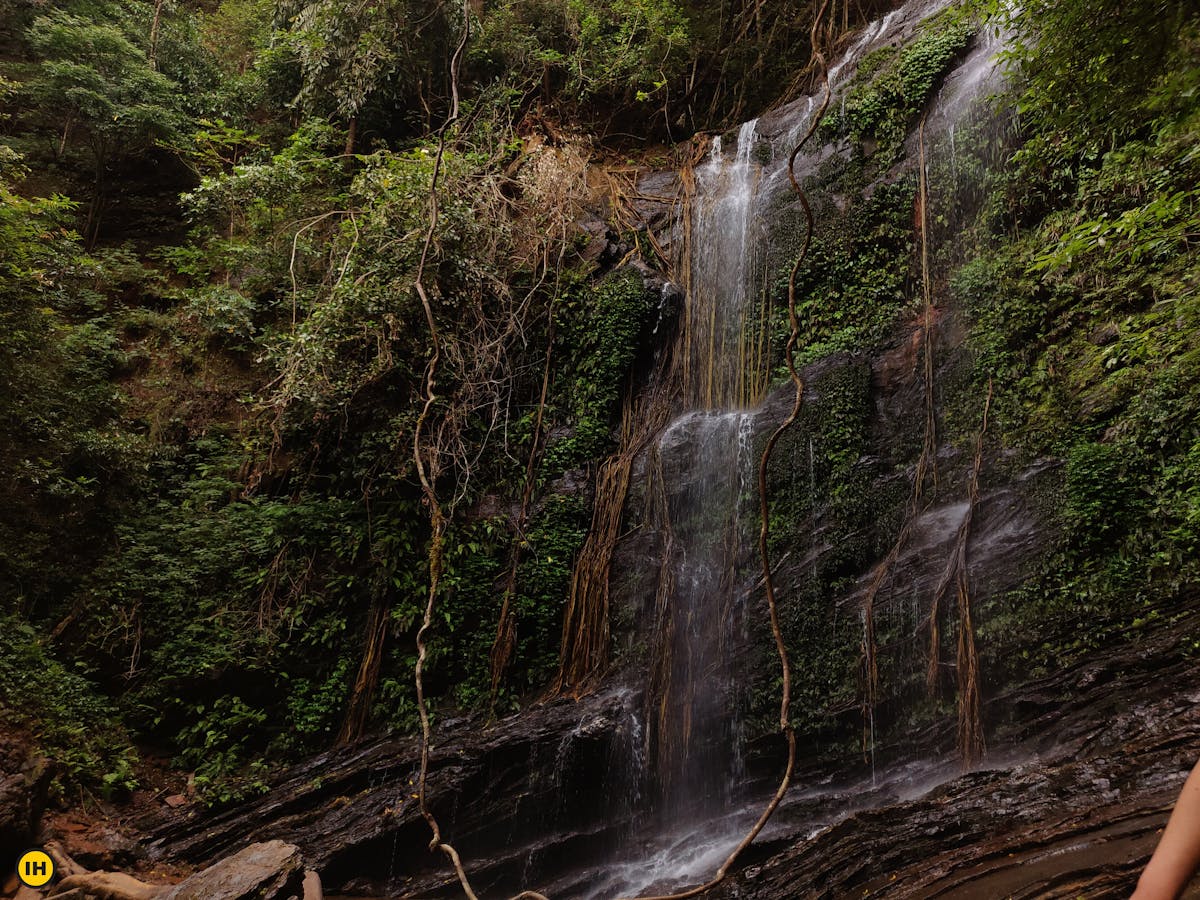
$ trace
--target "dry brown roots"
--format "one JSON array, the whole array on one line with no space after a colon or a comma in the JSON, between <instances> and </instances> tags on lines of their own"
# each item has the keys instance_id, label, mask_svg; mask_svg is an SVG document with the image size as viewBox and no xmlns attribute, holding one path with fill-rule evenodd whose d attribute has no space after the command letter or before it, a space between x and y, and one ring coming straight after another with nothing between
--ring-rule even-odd
<instances>
[{"instance_id":1,"label":"dry brown roots","mask_svg":"<svg viewBox=\"0 0 1200 900\"><path fill-rule=\"evenodd\" d=\"M980 431L977 438L968 490L967 510L956 534L955 542L943 574L936 589L929 620L930 636L929 667L926 677L931 690L935 690L938 678L940 633L938 621L942 602L951 585L955 587L958 628L956 672L957 684L957 747L964 769L982 758L986 751L982 722L979 680L979 664L972 617L970 589L967 564L967 548L979 492L979 478L982 467L984 444L993 393L992 382L989 378Z\"/></svg>"},{"instance_id":2,"label":"dry brown roots","mask_svg":"<svg viewBox=\"0 0 1200 900\"><path fill-rule=\"evenodd\" d=\"M679 377L679 349L662 357L647 389L638 394L627 392L622 405L622 419L617 452L602 463L597 473L592 519L581 551L574 567L567 604L564 612L559 669L548 695L581 696L597 685L606 668L609 640L609 577L634 461L665 425L670 414L672 393ZM629 173L620 168L605 170L603 177L614 216L623 227L636 234L635 219L626 209L630 198L640 197ZM681 194L685 207L691 181L692 159L683 165ZM650 232L644 234L660 263L667 257ZM680 198L656 197L647 199L673 203ZM688 217L685 212L683 219L686 233Z\"/></svg>"},{"instance_id":3,"label":"dry brown roots","mask_svg":"<svg viewBox=\"0 0 1200 900\"><path fill-rule=\"evenodd\" d=\"M628 398L623 409L619 451L599 467L591 526L574 569L568 602L564 614L559 670L551 694L579 696L595 685L605 670L609 640L609 576L634 460L656 433L665 425L670 406L665 391L656 388L651 389L635 402Z\"/></svg>"}]
</instances>

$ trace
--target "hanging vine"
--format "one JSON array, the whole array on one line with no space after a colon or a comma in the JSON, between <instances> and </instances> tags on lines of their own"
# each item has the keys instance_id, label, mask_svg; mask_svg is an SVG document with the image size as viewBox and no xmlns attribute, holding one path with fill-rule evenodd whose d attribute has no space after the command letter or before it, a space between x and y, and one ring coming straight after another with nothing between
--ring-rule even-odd
<instances>
[{"instance_id":1,"label":"hanging vine","mask_svg":"<svg viewBox=\"0 0 1200 900\"><path fill-rule=\"evenodd\" d=\"M449 857L469 898L474 896L458 855L451 845L442 842L439 824L428 806L426 791L431 735L431 728L424 691L423 670L427 654L426 637L431 627L444 561L444 544L446 519L435 488L438 464L434 447L427 450L422 444L424 427L438 397L436 389L439 363L442 355L440 335L427 291L423 280L438 221L439 207L437 188L444 160L448 133L459 117L458 77L460 64L470 33L470 12L468 0L463 0L463 31L450 63L451 109L439 133L429 193L430 203L430 219L414 279L414 287L420 299L430 333L431 357L426 367L423 390L424 404L413 431L413 457L430 517L431 535L428 554L429 586L424 616L416 640L418 653L415 669L415 681L421 730L421 745L418 796L421 813L431 829L430 851L439 849Z\"/></svg>"},{"instance_id":2,"label":"hanging vine","mask_svg":"<svg viewBox=\"0 0 1200 900\"><path fill-rule=\"evenodd\" d=\"M414 674L421 728L421 747L418 783L418 798L420 810L431 830L430 851L439 850L449 858L468 900L477 900L459 855L452 845L442 840L440 827L427 802L427 780L431 740L431 726L424 692L423 669L427 654L426 639L431 626L444 563L444 543L447 520L436 491L438 468L436 447L423 448L423 432L431 410L438 398L436 389L439 363L442 357L441 340L430 300L423 280L438 221L439 210L437 188L445 154L448 134L459 117L458 77L460 64L470 35L470 11L469 0L462 3L463 31L450 62L451 108L439 134L430 187L430 220L414 279L414 287L421 301L429 329L432 354L426 367L423 392L424 403L413 432L413 456L430 516L431 534L428 556L429 566L429 589L423 619L416 640L418 654ZM543 895L525 890L513 900L548 900Z\"/></svg>"}]
</instances>

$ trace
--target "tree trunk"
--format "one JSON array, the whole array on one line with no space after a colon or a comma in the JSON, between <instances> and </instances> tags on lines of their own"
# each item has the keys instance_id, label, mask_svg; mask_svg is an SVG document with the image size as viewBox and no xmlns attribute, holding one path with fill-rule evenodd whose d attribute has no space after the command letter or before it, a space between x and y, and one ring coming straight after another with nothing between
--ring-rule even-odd
<instances>
[{"instance_id":1,"label":"tree trunk","mask_svg":"<svg viewBox=\"0 0 1200 900\"><path fill-rule=\"evenodd\" d=\"M72 127L74 123L74 113L68 116L64 126L63 131L56 156L56 160L61 162L69 136Z\"/></svg>"},{"instance_id":2,"label":"tree trunk","mask_svg":"<svg viewBox=\"0 0 1200 900\"><path fill-rule=\"evenodd\" d=\"M161 13L163 4L163 0L155 0L154 11L149 39L149 60L152 68L157 70L157 63L156 58L158 37Z\"/></svg>"},{"instance_id":3,"label":"tree trunk","mask_svg":"<svg viewBox=\"0 0 1200 900\"><path fill-rule=\"evenodd\" d=\"M93 199L90 205L84 229L85 246L87 250L93 249L98 239L103 209L105 181L106 155L102 147L98 149L94 147L93 151L95 155L96 164Z\"/></svg>"}]
</instances>

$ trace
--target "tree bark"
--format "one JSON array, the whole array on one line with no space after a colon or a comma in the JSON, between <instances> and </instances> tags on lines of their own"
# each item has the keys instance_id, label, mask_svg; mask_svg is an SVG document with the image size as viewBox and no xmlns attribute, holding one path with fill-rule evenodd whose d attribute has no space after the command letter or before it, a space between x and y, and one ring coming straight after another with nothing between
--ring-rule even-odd
<instances>
[{"instance_id":1,"label":"tree bark","mask_svg":"<svg viewBox=\"0 0 1200 900\"><path fill-rule=\"evenodd\" d=\"M161 14L163 4L163 0L155 0L154 12L151 27L149 39L149 61L153 69L157 70L157 46Z\"/></svg>"}]
</instances>

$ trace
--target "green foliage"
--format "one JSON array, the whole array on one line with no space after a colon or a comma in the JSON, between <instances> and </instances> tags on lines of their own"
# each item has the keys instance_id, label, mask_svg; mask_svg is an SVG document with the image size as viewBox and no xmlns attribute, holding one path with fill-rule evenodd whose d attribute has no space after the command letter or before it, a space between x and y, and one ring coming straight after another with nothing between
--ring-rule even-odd
<instances>
[{"instance_id":1,"label":"green foliage","mask_svg":"<svg viewBox=\"0 0 1200 900\"><path fill-rule=\"evenodd\" d=\"M819 229L796 279L797 312L803 332L803 348L796 358L804 363L840 350L862 348L882 338L908 300L906 288L907 270L913 247L911 213L915 187L912 177L887 185L881 185L867 201L854 201L844 212L830 205L819 209ZM775 346L784 346L789 326L786 320L789 267L780 271L775 290L776 298Z\"/></svg>"},{"instance_id":2,"label":"green foliage","mask_svg":"<svg viewBox=\"0 0 1200 900\"><path fill-rule=\"evenodd\" d=\"M202 175L215 175L232 171L247 153L261 148L262 143L258 136L231 124L220 118L212 120L200 119L196 124L201 126L190 135L191 148L187 153Z\"/></svg>"},{"instance_id":3,"label":"green foliage","mask_svg":"<svg viewBox=\"0 0 1200 900\"><path fill-rule=\"evenodd\" d=\"M1179 64L1180 37L1195 9L1183 0L1100 0L1088 3L1041 0L1016 7L990 0L980 5L996 24L1012 31L1018 37L1007 57L1025 81L1018 108L1038 132L1053 133L1061 151L1082 148L1094 141L1126 137L1143 125L1143 101L1165 70L1187 71L1190 67Z\"/></svg>"},{"instance_id":4,"label":"green foliage","mask_svg":"<svg viewBox=\"0 0 1200 900\"><path fill-rule=\"evenodd\" d=\"M585 3L580 0L571 0L569 7L573 16L577 17L578 47L568 66L572 73L569 79L570 88L580 94L602 95L609 92L635 89L640 100L661 89L682 66L689 38L687 20L671 0L613 0L609 3Z\"/></svg>"},{"instance_id":5,"label":"green foliage","mask_svg":"<svg viewBox=\"0 0 1200 900\"><path fill-rule=\"evenodd\" d=\"M119 723L115 708L82 673L71 671L39 645L35 630L15 616L0 616L0 708L7 724L28 730L35 735L39 750L48 756L54 771L55 790L61 794L75 787L99 787L107 798L138 786L132 767L136 755Z\"/></svg>"},{"instance_id":6,"label":"green foliage","mask_svg":"<svg viewBox=\"0 0 1200 900\"><path fill-rule=\"evenodd\" d=\"M864 58L846 95L844 108L829 112L821 127L828 133L845 133L858 145L868 139L875 142L885 166L894 161L908 133L945 75L970 44L975 32L974 26L955 8L927 22L918 37L898 51L890 47L882 48Z\"/></svg>"},{"instance_id":7,"label":"green foliage","mask_svg":"<svg viewBox=\"0 0 1200 900\"><path fill-rule=\"evenodd\" d=\"M280 335L274 351L286 376L280 387L281 400L289 402L294 398L319 405L342 405L363 385L384 377L414 377L412 362L424 356L426 336L412 329L398 335L396 322L419 322L423 314L413 284L422 248L435 151L425 146L407 153L380 153L367 158L350 188L348 200L353 210L333 236L333 259L340 260L332 286L314 292L311 303L301 304L302 321L295 330ZM462 189L469 180L493 177L479 169L480 159L451 153L445 156L440 187L436 259L427 261L426 278L438 297L438 318L444 317L448 333L463 325L471 294L465 285L491 281L496 275L488 250L496 246L502 233L498 223L477 215L472 203L475 195Z\"/></svg>"},{"instance_id":8,"label":"green foliage","mask_svg":"<svg viewBox=\"0 0 1200 900\"><path fill-rule=\"evenodd\" d=\"M570 360L565 376L568 380L561 393L565 398L567 421L574 427L570 435L550 444L546 449L544 467L547 472L560 472L602 455L608 446L616 414L627 383L627 377L638 351L642 334L652 312L651 299L637 272L628 269L605 280L593 291L578 290L567 294L558 304L561 354Z\"/></svg>"},{"instance_id":9,"label":"green foliage","mask_svg":"<svg viewBox=\"0 0 1200 900\"><path fill-rule=\"evenodd\" d=\"M1125 459L1118 448L1108 445L1087 442L1074 445L1067 454L1065 494L1067 505L1064 513L1074 532L1073 537L1081 545L1121 530L1129 516L1136 511L1137 497L1136 484L1125 471Z\"/></svg>"},{"instance_id":10,"label":"green foliage","mask_svg":"<svg viewBox=\"0 0 1200 900\"><path fill-rule=\"evenodd\" d=\"M1195 562L1196 405L1200 400L1200 347L1195 338L1200 305L1200 273L1189 247L1194 239L1199 123L1193 101L1198 78L1196 21L1177 3L1093 4L1024 5L1012 23L1024 38L1012 55L1025 141L1013 157L1009 177L996 179L978 239L979 257L958 271L953 285L973 317L971 339L980 378L993 377L1000 425L1008 443L1028 453L1053 454L1065 459L1060 494L1045 500L1045 515L1060 528L1038 572L1022 588L985 604L979 633L997 682L1064 666L1097 647L1136 638L1143 628L1167 615L1200 574Z\"/></svg>"},{"instance_id":11,"label":"green foliage","mask_svg":"<svg viewBox=\"0 0 1200 900\"><path fill-rule=\"evenodd\" d=\"M200 28L200 39L204 46L214 57L227 77L245 77L264 47L271 22L274 4L271 0L222 0L215 9L203 18Z\"/></svg>"},{"instance_id":12,"label":"green foliage","mask_svg":"<svg viewBox=\"0 0 1200 900\"><path fill-rule=\"evenodd\" d=\"M568 596L576 558L583 544L590 521L590 510L584 498L577 494L549 494L530 524L527 543L518 573L518 592L515 604L518 621L516 657L520 664L508 677L507 684L517 699L547 684L558 664L562 611Z\"/></svg>"},{"instance_id":13,"label":"green foliage","mask_svg":"<svg viewBox=\"0 0 1200 900\"><path fill-rule=\"evenodd\" d=\"M194 785L200 796L212 805L222 805L266 792L267 786L261 779L266 766L259 760L245 768L248 738L268 719L265 711L249 707L238 695L224 695L215 699L210 706L202 703L194 705L190 711L193 723L180 731L178 739L183 749L179 761L194 770Z\"/></svg>"},{"instance_id":14,"label":"green foliage","mask_svg":"<svg viewBox=\"0 0 1200 900\"><path fill-rule=\"evenodd\" d=\"M168 140L174 136L178 121L173 105L174 84L153 66L143 51L134 45L118 27L57 11L34 21L28 33L29 44L43 59L33 78L23 86L34 103L54 115L65 133L76 127L87 131L96 167L102 168L112 152L131 152L157 140Z\"/></svg>"},{"instance_id":15,"label":"green foliage","mask_svg":"<svg viewBox=\"0 0 1200 900\"><path fill-rule=\"evenodd\" d=\"M372 4L359 8L356 15L348 15L344 5L334 0L286 4L281 11L289 27L278 35L299 64L301 88L296 100L311 112L347 119L356 116L374 92L380 89L385 78L401 65L403 55L413 52L421 38L427 38L432 29L448 27L440 10L432 16L422 16L413 8L418 4L396 4L403 8L397 11L384 4ZM423 20L424 24L413 30L401 27L405 24ZM433 41L437 49L443 49L443 41Z\"/></svg>"},{"instance_id":16,"label":"green foliage","mask_svg":"<svg viewBox=\"0 0 1200 900\"><path fill-rule=\"evenodd\" d=\"M1030 268L1031 273L1071 266L1078 260L1085 261L1088 256L1098 251L1105 251L1110 261L1136 265L1146 261L1162 261L1186 249L1193 222L1193 211L1200 200L1200 190L1181 190L1169 195L1156 197L1148 203L1124 212L1112 219L1108 212L1102 212L1097 220L1085 221L1071 227L1057 246L1036 257Z\"/></svg>"},{"instance_id":17,"label":"green foliage","mask_svg":"<svg viewBox=\"0 0 1200 900\"><path fill-rule=\"evenodd\" d=\"M309 493L291 500L239 497L235 458L226 442L211 440L198 443L186 457L156 461L156 481L168 488L117 528L121 551L109 557L87 583L78 608L86 635L83 649L114 666L101 674L127 682L123 703L128 720L144 732L172 735L184 763L195 767L205 795L215 802L255 788L257 776L244 783L241 767L268 751L286 755L328 742L339 726L352 669L348 657L368 601L378 589L396 591L405 601L394 606L414 619L419 600L418 522L411 506L379 505L370 516L359 504ZM373 576L364 574L367 559L374 559Z\"/></svg>"},{"instance_id":18,"label":"green foliage","mask_svg":"<svg viewBox=\"0 0 1200 900\"><path fill-rule=\"evenodd\" d=\"M5 250L0 266L0 431L0 587L8 610L17 596L47 596L42 592L61 586L86 566L96 550L82 537L104 520L111 503L131 481L138 454L138 439L113 427L121 399L110 380L122 356L101 307L102 293L124 278L112 254L89 258L82 253L74 234L66 228L72 205L63 198L29 199L17 194L6 179L0 182L0 246ZM62 542L81 542L76 559L63 566L50 563Z\"/></svg>"},{"instance_id":19,"label":"green foliage","mask_svg":"<svg viewBox=\"0 0 1200 900\"><path fill-rule=\"evenodd\" d=\"M440 600L441 616L432 646L429 685L445 685L460 708L478 708L488 701L490 686L489 653L495 634L514 538L501 519L484 519L457 526L448 537L444 595ZM589 521L589 509L581 496L550 494L533 514L523 535L515 536L522 556L512 606L517 626L517 648L504 680L501 702L515 709L522 698L544 686L557 668L562 611L568 595L575 557L582 545Z\"/></svg>"},{"instance_id":20,"label":"green foliage","mask_svg":"<svg viewBox=\"0 0 1200 900\"><path fill-rule=\"evenodd\" d=\"M507 0L488 12L480 24L481 34L471 51L473 65L485 71L505 72L509 81L522 88L553 72L567 96L583 101L642 102L662 93L667 84L679 74L686 63L690 40L688 18L673 0L605 0L596 4L572 0L566 3Z\"/></svg>"}]
</instances>

